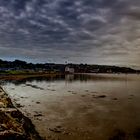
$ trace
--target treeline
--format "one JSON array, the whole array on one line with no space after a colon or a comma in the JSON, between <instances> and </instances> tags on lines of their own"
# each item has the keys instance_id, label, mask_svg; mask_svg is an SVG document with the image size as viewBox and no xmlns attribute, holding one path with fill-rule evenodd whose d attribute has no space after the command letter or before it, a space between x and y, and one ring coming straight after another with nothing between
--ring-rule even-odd
<instances>
[{"instance_id":1,"label":"treeline","mask_svg":"<svg viewBox=\"0 0 140 140\"><path fill-rule=\"evenodd\" d=\"M140 70L135 70L131 68L123 67L114 66L100 65L96 65L80 64L63 64L47 63L43 63L45 64L39 63L35 64L31 63L28 63L24 61L19 60L11 61L5 61L0 59L0 71L15 70L24 70L41 71L50 71L65 72L65 67L67 66L71 68L74 68L74 71L77 73L140 73Z\"/></svg>"},{"instance_id":2,"label":"treeline","mask_svg":"<svg viewBox=\"0 0 140 140\"><path fill-rule=\"evenodd\" d=\"M46 71L44 70L53 71L53 70L64 71L65 69L65 65L63 64L45 63L44 64L42 63L38 63L34 64L32 63L28 63L25 61L20 60L10 61L5 61L1 59L0 60L0 70L32 70L39 71L43 70Z\"/></svg>"},{"instance_id":3,"label":"treeline","mask_svg":"<svg viewBox=\"0 0 140 140\"><path fill-rule=\"evenodd\" d=\"M75 72L83 73L81 72L88 73L140 73L140 70L135 70L131 68L125 67L112 66L104 65L95 65L81 64L76 65L78 64L68 64L75 69Z\"/></svg>"}]
</instances>

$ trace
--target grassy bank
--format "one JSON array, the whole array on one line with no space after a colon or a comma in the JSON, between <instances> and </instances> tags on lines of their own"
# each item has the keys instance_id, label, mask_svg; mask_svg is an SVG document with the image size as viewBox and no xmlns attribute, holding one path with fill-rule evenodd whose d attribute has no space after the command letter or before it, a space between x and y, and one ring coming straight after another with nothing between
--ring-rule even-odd
<instances>
[{"instance_id":1,"label":"grassy bank","mask_svg":"<svg viewBox=\"0 0 140 140\"><path fill-rule=\"evenodd\" d=\"M30 72L16 71L11 71L4 73L0 72L0 80L20 80L28 78L37 77L54 77L58 75L63 75L60 73L52 72L48 73L42 72Z\"/></svg>"}]
</instances>

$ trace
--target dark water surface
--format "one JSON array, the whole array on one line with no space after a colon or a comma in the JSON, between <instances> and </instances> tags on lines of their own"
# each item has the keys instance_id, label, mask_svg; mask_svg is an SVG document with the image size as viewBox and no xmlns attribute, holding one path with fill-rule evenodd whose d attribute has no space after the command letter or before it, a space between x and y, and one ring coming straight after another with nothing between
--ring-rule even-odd
<instances>
[{"instance_id":1,"label":"dark water surface","mask_svg":"<svg viewBox=\"0 0 140 140\"><path fill-rule=\"evenodd\" d=\"M17 107L26 115L31 118L41 136L49 140L117 140L122 139L131 140L140 139L140 75L136 75L110 74L89 74L85 75L67 75L45 78L37 78L27 79L20 81L7 81L3 86L6 91L11 97Z\"/></svg>"}]
</instances>

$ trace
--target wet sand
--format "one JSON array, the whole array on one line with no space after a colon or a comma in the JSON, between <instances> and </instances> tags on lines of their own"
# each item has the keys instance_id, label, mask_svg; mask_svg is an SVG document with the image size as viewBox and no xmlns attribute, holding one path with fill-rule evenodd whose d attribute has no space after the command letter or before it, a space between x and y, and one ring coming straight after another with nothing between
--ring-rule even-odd
<instances>
[{"instance_id":1,"label":"wet sand","mask_svg":"<svg viewBox=\"0 0 140 140\"><path fill-rule=\"evenodd\" d=\"M81 81L71 75L63 80L45 81L40 79L39 81L27 81L19 85L11 84L11 83L4 86L6 90L14 101L15 101L20 110L28 116L32 120L41 136L48 140L140 140L140 85L140 75L106 75L86 76L86 80L82 75Z\"/></svg>"}]
</instances>

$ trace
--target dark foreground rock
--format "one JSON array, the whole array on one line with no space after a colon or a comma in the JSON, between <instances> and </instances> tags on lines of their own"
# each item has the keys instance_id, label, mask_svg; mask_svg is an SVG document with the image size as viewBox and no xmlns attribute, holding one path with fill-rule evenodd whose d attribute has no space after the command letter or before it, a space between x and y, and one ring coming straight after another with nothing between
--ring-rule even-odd
<instances>
[{"instance_id":1,"label":"dark foreground rock","mask_svg":"<svg viewBox=\"0 0 140 140\"><path fill-rule=\"evenodd\" d=\"M41 138L35 129L35 128L30 119L26 117L12 104L11 100L1 87L0 88L0 140L41 140Z\"/></svg>"}]
</instances>

